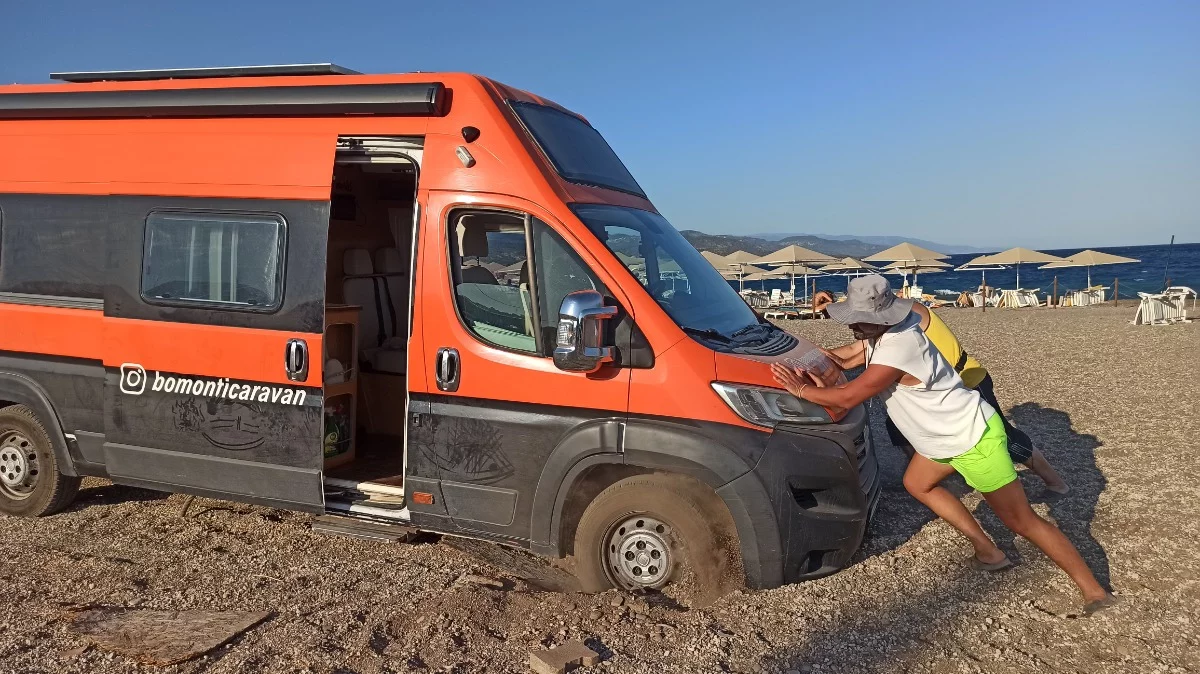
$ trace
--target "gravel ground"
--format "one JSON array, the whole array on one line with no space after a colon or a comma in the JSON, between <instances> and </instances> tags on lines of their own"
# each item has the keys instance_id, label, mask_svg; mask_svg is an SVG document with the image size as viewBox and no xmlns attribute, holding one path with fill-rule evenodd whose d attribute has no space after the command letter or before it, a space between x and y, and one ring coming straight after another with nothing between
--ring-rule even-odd
<instances>
[{"instance_id":1,"label":"gravel ground","mask_svg":"<svg viewBox=\"0 0 1200 674\"><path fill-rule=\"evenodd\" d=\"M69 631L64 616L73 605L92 603L160 608L271 611L273 617L207 657L163 669L172 672L526 672L529 650L573 638L589 639L607 658L591 672L1105 672L1187 672L1200 670L1199 586L1200 462L1193 443L1200 392L1200 325L1133 327L1131 307L1067 310L946 310L941 315L993 373L998 396L1073 486L1070 497L1046 502L1037 479L1024 472L1022 480L1040 512L1055 519L1081 549L1092 567L1126 598L1120 607L1092 618L1073 617L1080 604L1072 584L1029 544L1006 535L977 495L954 485L1000 543L1023 562L1015 569L995 576L969 572L962 566L970 546L906 495L900 485L901 461L876 422L886 487L871 533L851 568L828 578L769 591L735 593L707 608L687 610L665 597L542 593L432 538L406 544L365 543L313 534L309 516L200 498L182 515L185 498L89 481L71 511L43 520L0 519L0 672L130 672L148 669L122 657L90 648ZM841 342L847 331L827 320L787 323L786 328L829 346Z\"/></svg>"}]
</instances>

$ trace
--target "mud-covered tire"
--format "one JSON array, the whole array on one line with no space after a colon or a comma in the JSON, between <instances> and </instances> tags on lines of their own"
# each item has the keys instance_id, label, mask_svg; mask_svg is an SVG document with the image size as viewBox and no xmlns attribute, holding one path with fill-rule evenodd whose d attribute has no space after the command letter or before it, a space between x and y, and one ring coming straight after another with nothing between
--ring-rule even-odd
<instances>
[{"instance_id":1,"label":"mud-covered tire","mask_svg":"<svg viewBox=\"0 0 1200 674\"><path fill-rule=\"evenodd\" d=\"M601 592L614 587L627 590L658 589L672 582L683 568L690 569L698 585L706 594L721 595L744 584L736 533L726 507L709 487L692 479L677 475L654 473L625 478L608 487L592 501L581 516L574 539L574 571L584 592ZM665 570L653 565L669 556L670 567Z\"/></svg>"},{"instance_id":2,"label":"mud-covered tire","mask_svg":"<svg viewBox=\"0 0 1200 674\"><path fill-rule=\"evenodd\" d=\"M29 408L23 405L13 405L0 409L0 513L13 516L36 517L53 514L67 507L76 496L81 479L61 474L49 436L43 424Z\"/></svg>"}]
</instances>

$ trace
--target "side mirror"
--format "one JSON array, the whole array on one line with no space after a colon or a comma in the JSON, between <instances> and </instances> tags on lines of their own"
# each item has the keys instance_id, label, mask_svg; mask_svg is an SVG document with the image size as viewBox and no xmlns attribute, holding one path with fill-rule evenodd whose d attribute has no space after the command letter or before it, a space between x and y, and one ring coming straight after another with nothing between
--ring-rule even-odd
<instances>
[{"instance_id":1,"label":"side mirror","mask_svg":"<svg viewBox=\"0 0 1200 674\"><path fill-rule=\"evenodd\" d=\"M553 356L554 365L560 370L587 373L595 372L604 364L613 361L613 347L604 345L604 322L617 314L617 307L605 306L603 295L593 290L581 290L565 295L560 308L555 350Z\"/></svg>"}]
</instances>

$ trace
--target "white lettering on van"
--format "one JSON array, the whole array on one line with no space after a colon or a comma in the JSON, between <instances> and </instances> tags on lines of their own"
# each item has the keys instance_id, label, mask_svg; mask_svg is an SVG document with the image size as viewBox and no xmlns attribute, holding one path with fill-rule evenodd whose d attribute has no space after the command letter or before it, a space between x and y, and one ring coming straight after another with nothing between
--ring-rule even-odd
<instances>
[{"instance_id":1,"label":"white lettering on van","mask_svg":"<svg viewBox=\"0 0 1200 674\"><path fill-rule=\"evenodd\" d=\"M285 405L302 406L308 394L305 390L278 386L241 384L230 382L228 378L214 379L177 376L155 371L149 387L151 391L158 392L192 395L229 400L267 402ZM128 363L121 366L120 391L130 395L141 395L149 378L143 368L137 364Z\"/></svg>"}]
</instances>

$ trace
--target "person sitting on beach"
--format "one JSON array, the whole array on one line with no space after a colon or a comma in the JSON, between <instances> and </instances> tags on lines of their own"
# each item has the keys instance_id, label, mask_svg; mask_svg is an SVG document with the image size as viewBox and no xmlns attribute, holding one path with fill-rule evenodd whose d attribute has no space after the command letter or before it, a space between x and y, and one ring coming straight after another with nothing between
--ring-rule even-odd
<instances>
[{"instance_id":1,"label":"person sitting on beach","mask_svg":"<svg viewBox=\"0 0 1200 674\"><path fill-rule=\"evenodd\" d=\"M938 484L956 470L986 501L1007 528L1035 544L1072 578L1082 594L1087 615L1117 603L1117 599L1100 585L1072 543L1056 527L1032 511L1008 453L1006 432L996 410L968 387L920 329L918 317L912 313L912 301L898 299L883 276L871 275L851 280L845 301L827 305L829 317L851 328L856 338L866 342L865 371L847 384L830 385L800 367L776 363L771 366L776 381L794 396L827 407L850 408L878 395L892 419L916 449L902 480L907 491L970 540L976 553L968 562L979 570L996 571L1013 565L1005 553L995 545L961 501Z\"/></svg>"},{"instance_id":2,"label":"person sitting on beach","mask_svg":"<svg viewBox=\"0 0 1200 674\"><path fill-rule=\"evenodd\" d=\"M989 372L971 355L962 348L956 336L937 315L922 304L914 302L911 310L920 317L919 327L947 361L953 364L966 387L978 391L986 402L999 414L1009 440L1008 450L1013 462L1023 464L1041 478L1050 492L1061 495L1069 492L1069 487L1026 433L1017 428L1004 414L994 392L994 384ZM865 358L865 341L857 340L849 344L822 352L843 370L862 366ZM911 458L914 448L888 416L884 421L891 443ZM814 297L814 311L824 311L835 299L829 291L819 291Z\"/></svg>"}]
</instances>

